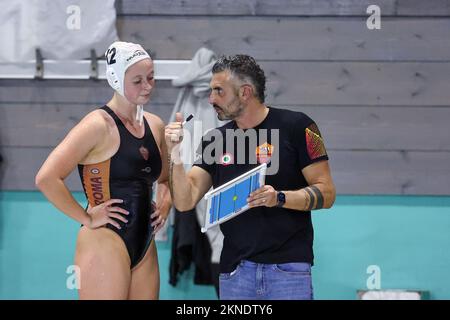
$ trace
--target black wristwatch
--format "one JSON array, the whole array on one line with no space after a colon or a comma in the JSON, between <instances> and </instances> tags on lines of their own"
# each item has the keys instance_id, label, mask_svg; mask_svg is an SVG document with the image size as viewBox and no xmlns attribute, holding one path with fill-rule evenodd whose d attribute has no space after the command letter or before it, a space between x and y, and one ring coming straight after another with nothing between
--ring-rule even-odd
<instances>
[{"instance_id":1,"label":"black wristwatch","mask_svg":"<svg viewBox=\"0 0 450 320\"><path fill-rule=\"evenodd\" d=\"M279 207L283 207L286 201L286 197L284 193L282 191L278 191L277 194L277 202L276 206Z\"/></svg>"}]
</instances>

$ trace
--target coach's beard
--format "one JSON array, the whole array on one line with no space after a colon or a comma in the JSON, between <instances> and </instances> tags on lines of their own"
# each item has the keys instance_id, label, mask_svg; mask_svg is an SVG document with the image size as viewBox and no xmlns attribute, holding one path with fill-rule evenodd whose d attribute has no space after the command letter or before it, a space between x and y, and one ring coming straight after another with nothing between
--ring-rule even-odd
<instances>
[{"instance_id":1,"label":"coach's beard","mask_svg":"<svg viewBox=\"0 0 450 320\"><path fill-rule=\"evenodd\" d=\"M240 99L236 98L232 101L224 108L221 107L216 104L213 104L214 109L216 110L218 119L222 121L227 120L233 120L239 116L243 113L244 108L239 102L239 100ZM236 100L238 104L236 110L234 111L230 111L230 107L234 104Z\"/></svg>"}]
</instances>

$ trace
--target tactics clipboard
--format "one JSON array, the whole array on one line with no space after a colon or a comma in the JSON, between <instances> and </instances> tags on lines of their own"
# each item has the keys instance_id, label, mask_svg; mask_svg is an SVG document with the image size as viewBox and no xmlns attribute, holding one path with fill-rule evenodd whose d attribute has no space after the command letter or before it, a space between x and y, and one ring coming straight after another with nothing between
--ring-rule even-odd
<instances>
[{"instance_id":1,"label":"tactics clipboard","mask_svg":"<svg viewBox=\"0 0 450 320\"><path fill-rule=\"evenodd\" d=\"M204 225L201 229L203 233L213 226L218 225L244 212L249 209L247 202L248 195L265 184L265 177L268 164L264 163L259 166L210 191L204 196L207 203Z\"/></svg>"}]
</instances>

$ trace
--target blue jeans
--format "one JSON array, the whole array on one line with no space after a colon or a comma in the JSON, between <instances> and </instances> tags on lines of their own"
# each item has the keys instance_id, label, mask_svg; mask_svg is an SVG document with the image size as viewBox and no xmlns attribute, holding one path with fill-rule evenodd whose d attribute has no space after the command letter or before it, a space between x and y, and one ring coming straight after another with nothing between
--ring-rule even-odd
<instances>
[{"instance_id":1,"label":"blue jeans","mask_svg":"<svg viewBox=\"0 0 450 320\"><path fill-rule=\"evenodd\" d=\"M311 267L309 263L262 264L243 260L233 272L229 273L221 273L219 277L220 281L220 300L313 300L313 294L311 274Z\"/></svg>"}]
</instances>

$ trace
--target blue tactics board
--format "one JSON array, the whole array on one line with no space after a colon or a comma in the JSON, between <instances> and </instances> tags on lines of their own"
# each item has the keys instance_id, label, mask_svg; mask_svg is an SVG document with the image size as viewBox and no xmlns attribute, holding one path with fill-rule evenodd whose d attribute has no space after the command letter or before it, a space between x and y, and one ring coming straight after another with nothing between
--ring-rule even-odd
<instances>
[{"instance_id":1,"label":"blue tactics board","mask_svg":"<svg viewBox=\"0 0 450 320\"><path fill-rule=\"evenodd\" d=\"M208 228L222 223L244 212L249 209L247 202L249 194L264 185L267 166L264 162L263 164L220 186L207 193L204 197L207 202L207 206L204 225L201 230L202 232L206 232Z\"/></svg>"}]
</instances>

